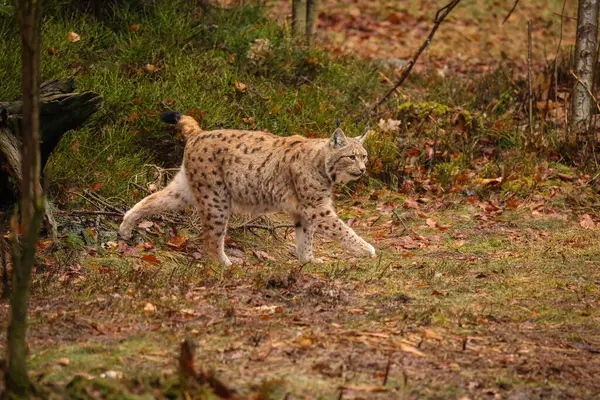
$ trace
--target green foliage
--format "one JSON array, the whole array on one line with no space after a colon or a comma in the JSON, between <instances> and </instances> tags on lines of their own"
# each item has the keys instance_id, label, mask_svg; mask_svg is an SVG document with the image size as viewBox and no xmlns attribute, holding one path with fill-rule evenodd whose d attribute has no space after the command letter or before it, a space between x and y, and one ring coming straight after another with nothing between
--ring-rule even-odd
<instances>
[{"instance_id":1,"label":"green foliage","mask_svg":"<svg viewBox=\"0 0 600 400\"><path fill-rule=\"evenodd\" d=\"M284 28L267 18L263 7L255 6L228 9L203 5L191 0L181 0L170 2L155 2L145 6L126 1L111 13L104 10L101 18L89 13L73 12L73 2L51 1L47 8L52 12L44 20L42 54L42 80L75 74L77 90L94 90L104 97L103 108L84 127L65 136L49 164L47 172L53 194L103 183L100 193L105 196L116 196L127 201L130 196L128 181L143 170L145 164L152 163L175 168L181 160L183 143L174 137L174 132L158 120L159 113L166 107L191 114L200 119L203 129L227 128L268 130L280 135L326 136L332 131L334 118L339 118L348 134L356 136L363 128L354 125L353 120L364 111L361 99L369 99L377 95L379 85L375 71L369 64L352 59L332 59L322 50L297 44L287 34ZM0 49L3 55L0 59L0 99L12 99L20 94L19 41L9 17L0 20ZM66 39L71 30L81 36L81 40L73 43Z\"/></svg>"}]
</instances>

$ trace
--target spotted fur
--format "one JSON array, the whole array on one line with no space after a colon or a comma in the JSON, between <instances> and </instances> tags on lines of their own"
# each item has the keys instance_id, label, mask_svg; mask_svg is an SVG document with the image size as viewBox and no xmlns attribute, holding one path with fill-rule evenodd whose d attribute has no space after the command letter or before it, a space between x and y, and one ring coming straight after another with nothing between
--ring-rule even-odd
<instances>
[{"instance_id":1,"label":"spotted fur","mask_svg":"<svg viewBox=\"0 0 600 400\"><path fill-rule=\"evenodd\" d=\"M320 262L313 255L312 243L315 232L336 240L349 251L359 256L375 256L375 248L361 238L336 215L332 200L332 190L335 183L351 181L360 178L366 171L367 153L363 146L366 133L357 138L348 138L338 127L329 139L308 139L300 136L280 137L266 132L235 130L202 131L193 117L172 113L166 113L161 116L162 121L177 124L187 141L182 167L176 176L166 188L145 198L128 211L120 227L120 235L126 239L132 237L132 230L142 218L172 210L179 210L191 206L197 207L202 221L205 249L213 261L228 265L232 264L224 251L224 242L230 213L262 214L274 212L286 212L294 218L297 256L301 262Z\"/></svg>"}]
</instances>

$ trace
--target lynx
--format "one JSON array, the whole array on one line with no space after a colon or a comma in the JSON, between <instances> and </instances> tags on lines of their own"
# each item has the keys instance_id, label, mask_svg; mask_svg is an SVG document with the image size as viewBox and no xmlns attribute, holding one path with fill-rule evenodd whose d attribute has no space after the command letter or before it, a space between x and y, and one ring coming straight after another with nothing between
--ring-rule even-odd
<instances>
[{"instance_id":1,"label":"lynx","mask_svg":"<svg viewBox=\"0 0 600 400\"><path fill-rule=\"evenodd\" d=\"M151 215L193 206L198 208L203 228L205 250L213 261L229 266L231 262L223 250L230 213L243 213L257 215L274 212L284 212L290 214L295 223L296 254L301 262L323 262L313 256L312 242L315 231L337 241L345 248L358 256L375 256L375 249L336 216L332 200L333 184L359 179L366 171L367 153L363 145L367 132L357 138L347 138L339 126L329 139L309 139L299 136L279 137L268 132L236 130L203 131L192 117L173 112L165 112L160 116L164 122L177 125L186 139L184 158L181 169L166 188L143 199L127 212L120 227L121 238L130 239L133 229L141 219Z\"/></svg>"}]
</instances>

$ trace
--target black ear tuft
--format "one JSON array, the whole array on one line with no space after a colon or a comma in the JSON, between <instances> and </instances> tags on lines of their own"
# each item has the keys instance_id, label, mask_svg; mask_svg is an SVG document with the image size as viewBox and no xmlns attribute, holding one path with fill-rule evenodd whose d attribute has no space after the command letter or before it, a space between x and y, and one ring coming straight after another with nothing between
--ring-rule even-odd
<instances>
[{"instance_id":1,"label":"black ear tuft","mask_svg":"<svg viewBox=\"0 0 600 400\"><path fill-rule=\"evenodd\" d=\"M162 113L161 112L160 119L164 122L170 124L177 124L181 115L179 112L170 111L166 111Z\"/></svg>"}]
</instances>

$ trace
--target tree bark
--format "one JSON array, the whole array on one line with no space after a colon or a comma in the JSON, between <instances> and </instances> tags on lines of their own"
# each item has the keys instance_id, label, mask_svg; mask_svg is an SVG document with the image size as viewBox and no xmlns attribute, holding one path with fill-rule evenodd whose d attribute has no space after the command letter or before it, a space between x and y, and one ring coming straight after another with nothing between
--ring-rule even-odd
<instances>
[{"instance_id":1,"label":"tree bark","mask_svg":"<svg viewBox=\"0 0 600 400\"><path fill-rule=\"evenodd\" d=\"M93 92L87 91L79 93L73 93L74 89L73 79L67 78L45 82L40 89L41 98L40 103L41 170L43 170L46 163L53 151L67 131L79 127L93 114L99 109L102 97ZM0 102L0 171L5 172L0 174L0 209L8 209L19 200L19 187L22 180L21 161L21 142L19 132L24 114L24 105L23 98L13 102Z\"/></svg>"},{"instance_id":2,"label":"tree bark","mask_svg":"<svg viewBox=\"0 0 600 400\"><path fill-rule=\"evenodd\" d=\"M574 69L577 77L573 91L571 107L572 111L571 126L575 134L578 135L589 132L593 105L592 90L594 90L593 83L598 35L598 18L599 4L600 0L579 0L578 15ZM588 144L593 146L594 138L592 141Z\"/></svg>"},{"instance_id":3,"label":"tree bark","mask_svg":"<svg viewBox=\"0 0 600 400\"><path fill-rule=\"evenodd\" d=\"M8 398L27 398L30 388L30 384L27 372L26 357L26 337L28 301L32 268L35 256L35 248L38 236L39 227L43 214L43 200L40 182L41 165L39 128L40 68L40 56L41 0L18 0L17 5L17 18L20 24L22 41L21 51L23 99L22 103L23 117L21 125L22 152L21 173L21 205L20 209L21 225L24 241L22 251L19 247L18 240L19 230L14 217L12 222L13 276L13 289L11 297L10 319L7 336L8 364L6 375L6 387Z\"/></svg>"},{"instance_id":4,"label":"tree bark","mask_svg":"<svg viewBox=\"0 0 600 400\"><path fill-rule=\"evenodd\" d=\"M299 37L303 37L306 33L307 9L307 0L292 0L292 30L295 35Z\"/></svg>"},{"instance_id":5,"label":"tree bark","mask_svg":"<svg viewBox=\"0 0 600 400\"><path fill-rule=\"evenodd\" d=\"M306 29L306 36L308 44L313 44L316 36L318 18L321 0L307 0L307 6Z\"/></svg>"}]
</instances>

